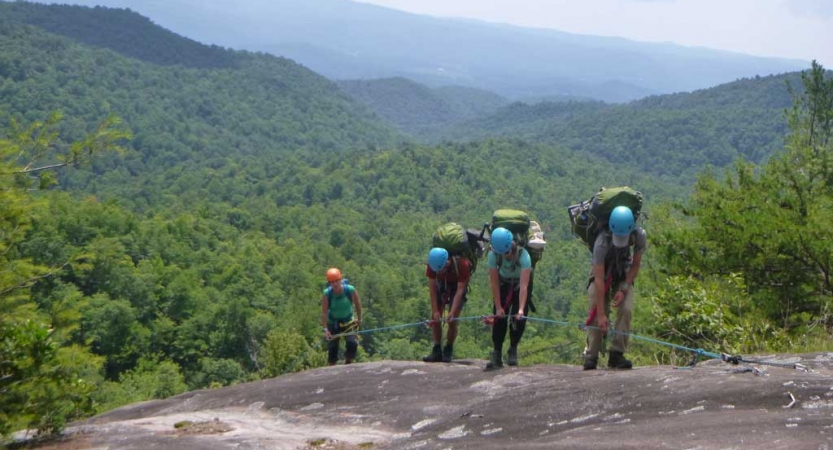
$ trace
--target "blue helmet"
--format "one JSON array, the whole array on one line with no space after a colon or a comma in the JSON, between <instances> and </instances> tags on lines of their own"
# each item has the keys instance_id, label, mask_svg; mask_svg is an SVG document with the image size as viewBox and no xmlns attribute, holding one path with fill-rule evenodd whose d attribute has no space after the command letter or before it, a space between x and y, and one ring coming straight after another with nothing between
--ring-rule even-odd
<instances>
[{"instance_id":1,"label":"blue helmet","mask_svg":"<svg viewBox=\"0 0 833 450\"><path fill-rule=\"evenodd\" d=\"M428 265L434 272L438 272L442 270L445 266L449 256L448 251L442 248L436 247L429 250L428 261Z\"/></svg>"},{"instance_id":2,"label":"blue helmet","mask_svg":"<svg viewBox=\"0 0 833 450\"><path fill-rule=\"evenodd\" d=\"M634 216L630 208L623 206L617 206L611 213L608 225L612 234L612 240L615 247L627 247L629 244L629 234L633 231L635 223Z\"/></svg>"},{"instance_id":3,"label":"blue helmet","mask_svg":"<svg viewBox=\"0 0 833 450\"><path fill-rule=\"evenodd\" d=\"M625 206L617 206L611 213L609 221L609 227L613 235L626 235L630 234L634 227L635 221L631 209Z\"/></svg>"},{"instance_id":4,"label":"blue helmet","mask_svg":"<svg viewBox=\"0 0 833 450\"><path fill-rule=\"evenodd\" d=\"M512 233L506 228L499 227L491 231L491 246L494 252L501 254L505 254L511 250L513 238Z\"/></svg>"}]
</instances>

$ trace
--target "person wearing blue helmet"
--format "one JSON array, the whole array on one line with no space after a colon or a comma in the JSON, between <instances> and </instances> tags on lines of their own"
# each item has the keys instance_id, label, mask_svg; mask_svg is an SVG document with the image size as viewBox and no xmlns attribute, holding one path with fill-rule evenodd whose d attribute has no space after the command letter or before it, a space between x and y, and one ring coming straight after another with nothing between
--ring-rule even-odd
<instances>
[{"instance_id":1,"label":"person wearing blue helmet","mask_svg":"<svg viewBox=\"0 0 833 450\"><path fill-rule=\"evenodd\" d=\"M632 369L632 362L624 357L627 347L634 301L633 285L641 266L642 257L647 245L647 236L644 229L635 226L635 218L631 209L625 206L618 206L612 210L605 230L599 233L594 243L592 254L592 264L588 289L588 299L590 307L590 315L587 321L587 345L585 349L583 369L588 370L596 369L598 362L598 354L602 349L606 334L611 325L609 318L611 306L617 309L613 335L610 340L608 367L616 369Z\"/></svg>"},{"instance_id":2,"label":"person wearing blue helmet","mask_svg":"<svg viewBox=\"0 0 833 450\"><path fill-rule=\"evenodd\" d=\"M453 346L457 336L458 328L458 318L467 300L466 296L471 275L472 268L471 263L467 258L461 255L450 256L446 249L435 247L430 250L426 267L426 276L429 280L429 287L432 315L431 327L432 327L433 346L431 354L422 358L424 362L442 362L451 363L453 355ZM446 345L441 347L442 339L443 314L447 308L448 312L445 321L448 325L446 337Z\"/></svg>"},{"instance_id":3,"label":"person wearing blue helmet","mask_svg":"<svg viewBox=\"0 0 833 450\"><path fill-rule=\"evenodd\" d=\"M518 365L517 348L524 332L528 310L532 264L531 258L527 250L515 242L512 233L508 229L500 227L492 230L490 238L491 246L487 257L493 302L493 311L495 318L492 330L493 351L486 369L491 370L503 367L502 351L508 328L509 329L510 345L507 354L507 365L514 366Z\"/></svg>"}]
</instances>

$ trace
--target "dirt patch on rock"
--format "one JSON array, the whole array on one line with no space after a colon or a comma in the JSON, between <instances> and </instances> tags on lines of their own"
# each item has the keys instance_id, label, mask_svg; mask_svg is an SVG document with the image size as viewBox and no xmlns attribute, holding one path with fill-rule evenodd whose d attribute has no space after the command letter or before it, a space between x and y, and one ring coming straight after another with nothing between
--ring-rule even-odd
<instances>
[{"instance_id":1,"label":"dirt patch on rock","mask_svg":"<svg viewBox=\"0 0 833 450\"><path fill-rule=\"evenodd\" d=\"M228 432L234 430L232 426L217 419L210 421L203 421L199 422L185 421L178 422L173 425L175 429L174 433L178 435L199 435L216 434Z\"/></svg>"}]
</instances>

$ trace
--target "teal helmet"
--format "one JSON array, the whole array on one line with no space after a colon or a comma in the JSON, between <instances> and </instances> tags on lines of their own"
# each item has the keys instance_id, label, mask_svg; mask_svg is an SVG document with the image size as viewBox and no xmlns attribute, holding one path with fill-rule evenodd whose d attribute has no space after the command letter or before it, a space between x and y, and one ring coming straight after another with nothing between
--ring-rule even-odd
<instances>
[{"instance_id":1,"label":"teal helmet","mask_svg":"<svg viewBox=\"0 0 833 450\"><path fill-rule=\"evenodd\" d=\"M500 227L492 230L490 239L492 250L499 254L503 254L508 253L511 249L513 238L512 233L506 228Z\"/></svg>"},{"instance_id":2,"label":"teal helmet","mask_svg":"<svg viewBox=\"0 0 833 450\"><path fill-rule=\"evenodd\" d=\"M623 206L617 206L611 213L608 225L613 236L613 244L617 247L627 247L629 243L629 234L633 231L635 223L634 216L630 208Z\"/></svg>"},{"instance_id":3,"label":"teal helmet","mask_svg":"<svg viewBox=\"0 0 833 450\"><path fill-rule=\"evenodd\" d=\"M428 261L428 265L434 272L438 272L442 270L445 266L448 260L449 255L447 250L442 248L436 247L429 250Z\"/></svg>"}]
</instances>

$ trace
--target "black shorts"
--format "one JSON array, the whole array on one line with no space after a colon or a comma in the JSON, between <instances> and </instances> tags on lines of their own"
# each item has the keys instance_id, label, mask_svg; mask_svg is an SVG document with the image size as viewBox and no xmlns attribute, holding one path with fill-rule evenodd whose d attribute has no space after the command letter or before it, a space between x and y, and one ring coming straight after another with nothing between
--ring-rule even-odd
<instances>
[{"instance_id":1,"label":"black shorts","mask_svg":"<svg viewBox=\"0 0 833 450\"><path fill-rule=\"evenodd\" d=\"M438 283L437 290L437 305L440 310L446 309L450 310L452 304L455 296L457 287L450 288L446 291L443 286ZM467 301L467 296L468 286L463 293L462 297L461 310Z\"/></svg>"}]
</instances>

